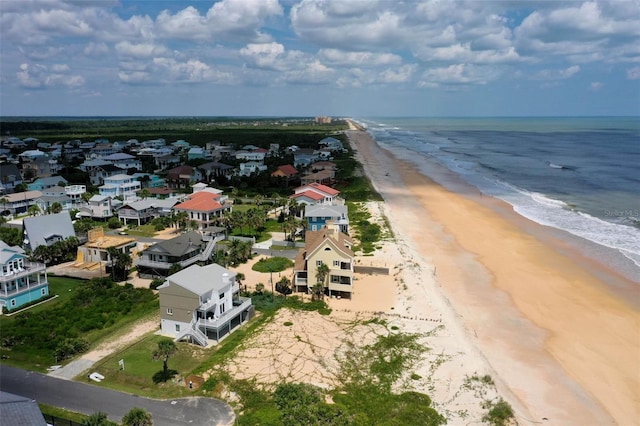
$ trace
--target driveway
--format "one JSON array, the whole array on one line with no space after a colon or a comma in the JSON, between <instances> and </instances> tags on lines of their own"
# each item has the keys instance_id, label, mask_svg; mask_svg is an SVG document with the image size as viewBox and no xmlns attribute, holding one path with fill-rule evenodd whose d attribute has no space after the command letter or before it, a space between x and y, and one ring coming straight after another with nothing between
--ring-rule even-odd
<instances>
[{"instance_id":1,"label":"driveway","mask_svg":"<svg viewBox=\"0 0 640 426\"><path fill-rule=\"evenodd\" d=\"M154 426L207 425L232 426L235 420L235 414L229 405L222 401L213 398L195 397L166 400L154 400L99 387L94 385L60 379L41 374L3 365L0 365L0 390L31 398L39 402L89 415L99 411L105 412L111 420L120 422L123 416L133 407L143 408L151 413Z\"/></svg>"}]
</instances>

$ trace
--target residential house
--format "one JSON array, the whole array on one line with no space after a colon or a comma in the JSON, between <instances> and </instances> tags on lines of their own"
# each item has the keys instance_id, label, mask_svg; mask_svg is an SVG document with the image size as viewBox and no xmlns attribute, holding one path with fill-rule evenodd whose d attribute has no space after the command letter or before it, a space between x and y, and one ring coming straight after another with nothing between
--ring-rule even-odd
<instances>
[{"instance_id":1,"label":"residential house","mask_svg":"<svg viewBox=\"0 0 640 426\"><path fill-rule=\"evenodd\" d=\"M327 137L323 139L318 143L318 144L332 151L342 151L344 148L343 143L339 140L335 138L331 137Z\"/></svg>"},{"instance_id":2,"label":"residential house","mask_svg":"<svg viewBox=\"0 0 640 426\"><path fill-rule=\"evenodd\" d=\"M318 172L324 170L329 170L335 172L337 171L337 164L333 162L329 161L319 161L312 163L309 167L309 171L313 173Z\"/></svg>"},{"instance_id":3,"label":"residential house","mask_svg":"<svg viewBox=\"0 0 640 426\"><path fill-rule=\"evenodd\" d=\"M353 291L354 263L354 254L352 250L353 240L347 235L340 231L337 226L330 226L317 231L310 231L306 232L305 246L298 254L295 260L293 285L295 291L309 292L317 282L318 267L324 264L330 269L323 284L324 290L330 296L351 298Z\"/></svg>"},{"instance_id":4,"label":"residential house","mask_svg":"<svg viewBox=\"0 0 640 426\"><path fill-rule=\"evenodd\" d=\"M118 210L118 218L126 225L132 221L136 222L138 226L144 224L155 218L171 214L172 208L180 201L176 198L169 198L163 199L149 198L145 199L126 203Z\"/></svg>"},{"instance_id":5,"label":"residential house","mask_svg":"<svg viewBox=\"0 0 640 426\"><path fill-rule=\"evenodd\" d=\"M89 172L90 172L96 167L113 164L103 159L98 158L96 159L89 159L80 164L79 167L82 171Z\"/></svg>"},{"instance_id":6,"label":"residential house","mask_svg":"<svg viewBox=\"0 0 640 426\"><path fill-rule=\"evenodd\" d=\"M330 223L338 227L340 232L348 234L349 228L348 209L346 205L306 205L304 211L304 216L307 221L307 231L317 231L322 229Z\"/></svg>"},{"instance_id":7,"label":"residential house","mask_svg":"<svg viewBox=\"0 0 640 426\"><path fill-rule=\"evenodd\" d=\"M179 156L171 154L166 154L168 155L163 155L158 157L154 157L156 166L161 170L164 170L175 166L180 164L181 160Z\"/></svg>"},{"instance_id":8,"label":"residential house","mask_svg":"<svg viewBox=\"0 0 640 426\"><path fill-rule=\"evenodd\" d=\"M66 210L59 213L26 218L23 220L24 240L24 246L33 251L40 245L50 246L59 241L63 241L70 237L76 237L70 215Z\"/></svg>"},{"instance_id":9,"label":"residential house","mask_svg":"<svg viewBox=\"0 0 640 426\"><path fill-rule=\"evenodd\" d=\"M29 190L37 190L42 191L51 187L58 186L60 182L67 185L68 181L64 177L58 176L50 176L52 177L39 178L27 185Z\"/></svg>"},{"instance_id":10,"label":"residential house","mask_svg":"<svg viewBox=\"0 0 640 426\"><path fill-rule=\"evenodd\" d=\"M157 175L148 173L133 173L132 177L140 181L142 188L161 188L166 186L166 183L164 179Z\"/></svg>"},{"instance_id":11,"label":"residential house","mask_svg":"<svg viewBox=\"0 0 640 426\"><path fill-rule=\"evenodd\" d=\"M332 184L335 180L335 172L330 170L321 170L321 171L309 174L302 176L300 180L302 185L307 185L313 183L318 183L326 185Z\"/></svg>"},{"instance_id":12,"label":"residential house","mask_svg":"<svg viewBox=\"0 0 640 426\"><path fill-rule=\"evenodd\" d=\"M92 150L91 155L91 157L96 158L104 158L115 153L116 151L112 145L108 143L97 143Z\"/></svg>"},{"instance_id":13,"label":"residential house","mask_svg":"<svg viewBox=\"0 0 640 426\"><path fill-rule=\"evenodd\" d=\"M96 194L91 197L88 202L88 206L84 206L79 209L78 217L89 217L99 219L106 219L112 217L114 213L113 205L113 201L110 196L98 195Z\"/></svg>"},{"instance_id":14,"label":"residential house","mask_svg":"<svg viewBox=\"0 0 640 426\"><path fill-rule=\"evenodd\" d=\"M206 347L209 339L218 341L254 316L254 309L251 303L251 298L239 297L239 286L235 279L236 273L216 264L211 264L206 266L192 265L187 268L167 277L165 283L158 288L160 304L161 330L163 334L171 336L177 340L188 339Z\"/></svg>"},{"instance_id":15,"label":"residential house","mask_svg":"<svg viewBox=\"0 0 640 426\"><path fill-rule=\"evenodd\" d=\"M202 180L202 173L196 168L186 165L182 165L169 170L168 169L166 181L169 188L178 189L185 189L190 188L192 182L196 182Z\"/></svg>"},{"instance_id":16,"label":"residential house","mask_svg":"<svg viewBox=\"0 0 640 426\"><path fill-rule=\"evenodd\" d=\"M44 158L48 157L46 153L37 149L35 150L27 150L23 152L18 155L20 161L23 162L30 162L36 159L41 157Z\"/></svg>"},{"instance_id":17,"label":"residential house","mask_svg":"<svg viewBox=\"0 0 640 426\"><path fill-rule=\"evenodd\" d=\"M267 170L267 166L260 162L254 161L248 161L250 162L240 163L238 172L236 173L240 176L249 176L255 173L259 173Z\"/></svg>"},{"instance_id":18,"label":"residential house","mask_svg":"<svg viewBox=\"0 0 640 426\"><path fill-rule=\"evenodd\" d=\"M103 165L92 167L89 172L91 184L95 186L103 185L106 178L112 177L122 173L124 170L112 164L107 164Z\"/></svg>"},{"instance_id":19,"label":"residential house","mask_svg":"<svg viewBox=\"0 0 640 426\"><path fill-rule=\"evenodd\" d=\"M283 165L279 166L275 171L271 173L271 176L275 178L280 178L284 180L288 185L288 183L298 179L299 173L297 169L288 163L287 165Z\"/></svg>"},{"instance_id":20,"label":"residential house","mask_svg":"<svg viewBox=\"0 0 640 426\"><path fill-rule=\"evenodd\" d=\"M206 151L201 147L191 147L188 152L187 155L188 160L199 159L211 159L212 157L210 153Z\"/></svg>"},{"instance_id":21,"label":"residential house","mask_svg":"<svg viewBox=\"0 0 640 426\"><path fill-rule=\"evenodd\" d=\"M161 148L165 146L166 146L166 140L162 138L157 138L159 139L147 140L142 142L142 146L146 148Z\"/></svg>"},{"instance_id":22,"label":"residential house","mask_svg":"<svg viewBox=\"0 0 640 426\"><path fill-rule=\"evenodd\" d=\"M180 235L168 240L161 241L147 248L140 253L140 256L136 263L139 275L145 278L158 277L166 277L171 266L178 263L183 269L197 262L204 262L208 261L214 249L216 244L221 238L204 238L198 231L190 231L190 232Z\"/></svg>"},{"instance_id":23,"label":"residential house","mask_svg":"<svg viewBox=\"0 0 640 426\"><path fill-rule=\"evenodd\" d=\"M294 195L290 196L300 203L302 197L305 196L310 199L319 200L319 202L311 203L305 203L308 204L318 204L318 203L330 205L339 205L344 204L344 200L338 196L341 192L325 185L317 183L311 183L299 187L294 190ZM318 197L319 194L321 198Z\"/></svg>"},{"instance_id":24,"label":"residential house","mask_svg":"<svg viewBox=\"0 0 640 426\"><path fill-rule=\"evenodd\" d=\"M17 166L17 165L9 163L2 163L0 166L0 194L5 194L13 192L15 187L23 183L23 181L21 173Z\"/></svg>"},{"instance_id":25,"label":"residential house","mask_svg":"<svg viewBox=\"0 0 640 426\"><path fill-rule=\"evenodd\" d=\"M151 196L155 198L162 199L170 197L178 197L180 193L176 190L169 188L165 187L163 188L149 188L148 190Z\"/></svg>"},{"instance_id":26,"label":"residential house","mask_svg":"<svg viewBox=\"0 0 640 426\"><path fill-rule=\"evenodd\" d=\"M36 301L49 295L46 267L43 263L28 262L28 257L23 249L17 246L11 246L0 240L0 308L5 307L11 310L18 308L23 305Z\"/></svg>"},{"instance_id":27,"label":"residential house","mask_svg":"<svg viewBox=\"0 0 640 426\"><path fill-rule=\"evenodd\" d=\"M22 396L0 390L0 417L5 425L49 426L43 415L36 401L31 397Z\"/></svg>"},{"instance_id":28,"label":"residential house","mask_svg":"<svg viewBox=\"0 0 640 426\"><path fill-rule=\"evenodd\" d=\"M298 149L293 153L294 157L294 166L297 168L303 168L308 166L314 162L319 161L321 158L317 151L313 149Z\"/></svg>"},{"instance_id":29,"label":"residential house","mask_svg":"<svg viewBox=\"0 0 640 426\"><path fill-rule=\"evenodd\" d=\"M135 200L138 198L137 193L141 188L141 183L132 176L124 174L120 174L111 176L104 179L104 184L98 188L101 196L109 196L113 198L118 197L122 197L122 200L126 202Z\"/></svg>"},{"instance_id":30,"label":"residential house","mask_svg":"<svg viewBox=\"0 0 640 426\"><path fill-rule=\"evenodd\" d=\"M49 188L42 191L42 196L36 200L36 204L40 209L41 212L48 212L51 207L56 203L60 204L63 210L71 210L73 207L73 203L70 197L66 193L64 187L60 186L56 186Z\"/></svg>"},{"instance_id":31,"label":"residential house","mask_svg":"<svg viewBox=\"0 0 640 426\"><path fill-rule=\"evenodd\" d=\"M57 174L62 169L62 165L58 163L57 159L46 156L39 156L21 163L23 174L26 178L30 174L35 177L48 177Z\"/></svg>"},{"instance_id":32,"label":"residential house","mask_svg":"<svg viewBox=\"0 0 640 426\"><path fill-rule=\"evenodd\" d=\"M92 270L103 269L103 265L109 264L112 260L108 249L114 249L122 253L130 253L132 249L136 246L136 239L124 236L105 235L103 227L98 227L89 231L87 235L88 242L78 247L77 259L71 266L76 268Z\"/></svg>"},{"instance_id":33,"label":"residential house","mask_svg":"<svg viewBox=\"0 0 640 426\"><path fill-rule=\"evenodd\" d=\"M44 194L40 191L26 191L22 192L10 194L2 196L3 201L2 204L3 213L14 214L26 213L29 207L36 204L36 201Z\"/></svg>"},{"instance_id":34,"label":"residential house","mask_svg":"<svg viewBox=\"0 0 640 426\"><path fill-rule=\"evenodd\" d=\"M265 157L267 153L267 150L263 148L258 148L251 150L240 150L235 153L236 160L244 160L258 162L263 162Z\"/></svg>"},{"instance_id":35,"label":"residential house","mask_svg":"<svg viewBox=\"0 0 640 426\"><path fill-rule=\"evenodd\" d=\"M216 223L219 217L222 217L225 212L232 210L232 204L225 202L222 195L206 191L200 191L190 195L188 200L174 206L174 212L178 213L182 212L186 212L189 220L197 221L200 229Z\"/></svg>"},{"instance_id":36,"label":"residential house","mask_svg":"<svg viewBox=\"0 0 640 426\"><path fill-rule=\"evenodd\" d=\"M103 157L102 156L103 160L107 161L123 170L127 170L131 169L142 170L142 164L141 160L129 154L123 153L113 153L113 154Z\"/></svg>"},{"instance_id":37,"label":"residential house","mask_svg":"<svg viewBox=\"0 0 640 426\"><path fill-rule=\"evenodd\" d=\"M211 162L205 163L197 167L203 172L204 178L207 182L212 182L216 180L216 178L223 176L226 177L230 177L233 173L234 167L226 164L214 161L215 162Z\"/></svg>"},{"instance_id":38,"label":"residential house","mask_svg":"<svg viewBox=\"0 0 640 426\"><path fill-rule=\"evenodd\" d=\"M71 200L74 205L81 204L83 201L82 197L84 193L86 193L86 185L68 185L64 187L65 193Z\"/></svg>"},{"instance_id":39,"label":"residential house","mask_svg":"<svg viewBox=\"0 0 640 426\"><path fill-rule=\"evenodd\" d=\"M171 144L174 148L175 149L180 152L180 151L185 152L183 151L188 151L190 148L190 144L187 142L183 140L179 140Z\"/></svg>"}]
</instances>

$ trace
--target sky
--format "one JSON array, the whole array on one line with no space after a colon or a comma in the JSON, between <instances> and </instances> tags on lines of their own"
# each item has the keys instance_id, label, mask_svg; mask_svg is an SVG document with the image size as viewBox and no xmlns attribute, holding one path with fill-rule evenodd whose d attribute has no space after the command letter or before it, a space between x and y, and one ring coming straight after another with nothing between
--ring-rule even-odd
<instances>
[{"instance_id":1,"label":"sky","mask_svg":"<svg viewBox=\"0 0 640 426\"><path fill-rule=\"evenodd\" d=\"M640 115L640 0L588 1L309 0L131 1L119 0L0 0L0 116L317 116L384 117L397 116L593 116Z\"/></svg>"}]
</instances>

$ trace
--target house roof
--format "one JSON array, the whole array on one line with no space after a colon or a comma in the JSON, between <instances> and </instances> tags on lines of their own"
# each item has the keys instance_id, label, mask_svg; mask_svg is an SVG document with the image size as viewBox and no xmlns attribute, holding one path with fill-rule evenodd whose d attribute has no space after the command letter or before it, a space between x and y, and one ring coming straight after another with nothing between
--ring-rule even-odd
<instances>
[{"instance_id":1,"label":"house roof","mask_svg":"<svg viewBox=\"0 0 640 426\"><path fill-rule=\"evenodd\" d=\"M202 245L203 241L201 236L197 231L192 231L167 240L162 241L144 250L147 251L151 251L155 253L159 252L178 257L193 251L195 247Z\"/></svg>"},{"instance_id":2,"label":"house roof","mask_svg":"<svg viewBox=\"0 0 640 426\"><path fill-rule=\"evenodd\" d=\"M299 187L295 189L295 192L300 192L306 190L304 189L318 191L326 195L335 196L340 194L340 191L334 189L328 186L322 184L316 183L310 183L310 184Z\"/></svg>"},{"instance_id":3,"label":"house roof","mask_svg":"<svg viewBox=\"0 0 640 426\"><path fill-rule=\"evenodd\" d=\"M20 257L24 257L25 252L21 247L15 246L10 246L4 242L5 241L0 240L0 264L4 265L12 258L17 255L20 255Z\"/></svg>"},{"instance_id":4,"label":"house roof","mask_svg":"<svg viewBox=\"0 0 640 426\"><path fill-rule=\"evenodd\" d=\"M32 185L36 184L49 185L56 185L61 181L65 183L69 182L63 177L61 176L52 176L50 177L45 177L36 179L32 184Z\"/></svg>"},{"instance_id":5,"label":"house roof","mask_svg":"<svg viewBox=\"0 0 640 426\"><path fill-rule=\"evenodd\" d=\"M100 202L110 198L112 197L105 195L94 194L89 200L89 202Z\"/></svg>"},{"instance_id":6,"label":"house roof","mask_svg":"<svg viewBox=\"0 0 640 426\"><path fill-rule=\"evenodd\" d=\"M220 196L207 191L200 191L189 196L189 200L179 204L174 207L176 209L209 212L216 211L225 207L219 202L217 200Z\"/></svg>"},{"instance_id":7,"label":"house roof","mask_svg":"<svg viewBox=\"0 0 640 426\"><path fill-rule=\"evenodd\" d=\"M163 188L147 188L147 189L151 194L156 195L167 195L171 194L175 191L174 190L166 187L161 187Z\"/></svg>"},{"instance_id":8,"label":"house roof","mask_svg":"<svg viewBox=\"0 0 640 426\"><path fill-rule=\"evenodd\" d=\"M317 217L346 218L348 213L348 207L345 205L339 205L335 206L331 205L306 205L304 215L306 217Z\"/></svg>"},{"instance_id":9,"label":"house roof","mask_svg":"<svg viewBox=\"0 0 640 426\"><path fill-rule=\"evenodd\" d=\"M312 191L309 190L291 195L290 198L297 198L306 197L312 200L316 201L320 201L324 199L324 197L322 194Z\"/></svg>"},{"instance_id":10,"label":"house roof","mask_svg":"<svg viewBox=\"0 0 640 426\"><path fill-rule=\"evenodd\" d=\"M233 169L233 166L228 165L223 163L217 162L213 161L215 162L211 162L205 163L199 166L200 169L212 171L213 170L226 170Z\"/></svg>"},{"instance_id":11,"label":"house roof","mask_svg":"<svg viewBox=\"0 0 640 426\"><path fill-rule=\"evenodd\" d=\"M282 172L285 176L289 177L298 174L298 170L296 168L289 164L286 165L278 166L277 171L278 171Z\"/></svg>"},{"instance_id":12,"label":"house roof","mask_svg":"<svg viewBox=\"0 0 640 426\"><path fill-rule=\"evenodd\" d=\"M216 263L204 266L193 265L174 274L168 277L167 281L175 284L188 290L197 295L202 295L212 290L220 290L229 283L223 283L223 277L225 273L232 283L234 282L236 273L226 269Z\"/></svg>"},{"instance_id":13,"label":"house roof","mask_svg":"<svg viewBox=\"0 0 640 426\"><path fill-rule=\"evenodd\" d=\"M355 255L352 250L347 247L347 244L353 244L353 239L345 234L328 228L324 228L318 231L306 231L305 236L306 240L304 248L300 250L297 256L296 255L294 270L305 270L305 260L325 244L329 244L336 250L350 257Z\"/></svg>"},{"instance_id":14,"label":"house roof","mask_svg":"<svg viewBox=\"0 0 640 426\"><path fill-rule=\"evenodd\" d=\"M46 239L54 235L58 235L64 239L75 236L75 233L69 212L64 211L59 213L27 218L23 220L26 236L29 241L29 245L32 250L41 245L47 245Z\"/></svg>"},{"instance_id":15,"label":"house roof","mask_svg":"<svg viewBox=\"0 0 640 426\"><path fill-rule=\"evenodd\" d=\"M182 165L177 167L176 167L169 170L167 172L169 175L174 174L190 174L193 172L194 168L190 166L186 165Z\"/></svg>"},{"instance_id":16,"label":"house roof","mask_svg":"<svg viewBox=\"0 0 640 426\"><path fill-rule=\"evenodd\" d=\"M123 153L115 153L110 155L103 157L105 160L110 161L126 160L135 159L135 157L129 154Z\"/></svg>"},{"instance_id":17,"label":"house roof","mask_svg":"<svg viewBox=\"0 0 640 426\"><path fill-rule=\"evenodd\" d=\"M3 391L0 391L0 418L2 418L4 424L13 425L21 425L46 426L47 424L42 413L39 408L38 404L33 399Z\"/></svg>"},{"instance_id":18,"label":"house roof","mask_svg":"<svg viewBox=\"0 0 640 426\"><path fill-rule=\"evenodd\" d=\"M14 164L9 163L9 164L5 163L4 164L0 164L0 178L7 178L10 176L14 176L19 180L23 179L22 178L19 168Z\"/></svg>"},{"instance_id":19,"label":"house roof","mask_svg":"<svg viewBox=\"0 0 640 426\"><path fill-rule=\"evenodd\" d=\"M137 211L144 210L152 207L157 208L170 208L177 204L179 200L175 198L159 199L152 198L150 199L146 199L130 202L122 206L122 208L130 208Z\"/></svg>"},{"instance_id":20,"label":"house roof","mask_svg":"<svg viewBox=\"0 0 640 426\"><path fill-rule=\"evenodd\" d=\"M10 194L5 195L4 198L7 198L8 202L12 203L20 201L40 198L44 194L40 191L36 190L30 190L32 191L27 191Z\"/></svg>"},{"instance_id":21,"label":"house roof","mask_svg":"<svg viewBox=\"0 0 640 426\"><path fill-rule=\"evenodd\" d=\"M116 166L110 163L107 164L103 164L96 167L97 170L98 168L106 172L116 172L121 173L123 169Z\"/></svg>"}]
</instances>

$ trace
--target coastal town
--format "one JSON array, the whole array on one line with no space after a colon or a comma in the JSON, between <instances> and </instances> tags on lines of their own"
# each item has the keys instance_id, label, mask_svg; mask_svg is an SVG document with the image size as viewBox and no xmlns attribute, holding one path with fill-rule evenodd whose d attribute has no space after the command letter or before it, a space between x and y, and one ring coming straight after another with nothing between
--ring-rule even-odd
<instances>
[{"instance_id":1,"label":"coastal town","mask_svg":"<svg viewBox=\"0 0 640 426\"><path fill-rule=\"evenodd\" d=\"M362 125L350 119L315 118L303 123L315 130L281 142L226 143L217 140L193 146L184 139L110 142L106 136L97 141L43 144L32 138L3 137L3 156L1 304L3 387L17 388L36 371L44 389L67 382L71 389L57 400L45 391L24 390L33 400L63 409L40 408L50 423L55 418L125 423L134 414L151 416L154 424L174 424L179 417L195 424L379 424L445 424L526 424L533 419L544 424L607 423L611 418L603 406L619 405L618 418L632 418L633 402L601 395L595 400L587 392L611 384L570 377L564 369L581 364L558 363L576 356L574 348L546 338L527 318L545 323L537 313L504 297L505 291L521 300L538 300L543 274L531 260L544 253L546 263L590 283L594 279L568 259L544 250L510 223L519 221L503 205L464 186L464 197L439 186L381 147ZM613 342L629 331L623 308L600 309L599 319L616 331L599 337ZM629 362L606 367L607 377L619 388ZM114 389L119 409L96 401L95 391ZM496 275L492 281L469 253L481 253ZM42 413L19 398L9 401L41 419ZM588 354L592 361L615 350L613 343ZM582 315L584 325L571 325L581 340L592 318ZM177 401L170 414L156 405L157 399ZM559 272L552 291L560 292L570 285ZM435 168L431 173L462 187L447 171ZM55 153L74 153L74 167ZM547 330L563 334L557 323L546 321ZM563 310L577 314L580 309L567 301ZM296 125L277 122L285 134ZM498 237L505 249L487 242ZM460 244L473 244L473 251L462 250ZM189 409L189 401L198 401L198 409ZM244 122L236 132L247 134ZM50 177L36 174L48 169Z\"/></svg>"}]
</instances>

